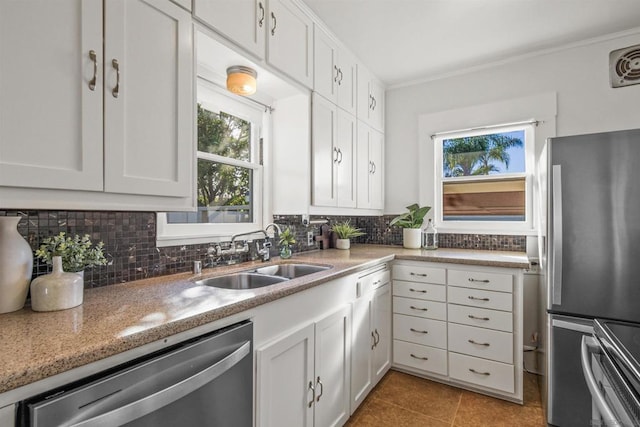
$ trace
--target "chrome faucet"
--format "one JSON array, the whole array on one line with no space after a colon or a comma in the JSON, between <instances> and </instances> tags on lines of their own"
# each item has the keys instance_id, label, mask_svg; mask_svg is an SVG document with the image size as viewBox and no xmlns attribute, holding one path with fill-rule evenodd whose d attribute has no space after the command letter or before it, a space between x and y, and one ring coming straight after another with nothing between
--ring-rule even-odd
<instances>
[{"instance_id":1,"label":"chrome faucet","mask_svg":"<svg viewBox=\"0 0 640 427\"><path fill-rule=\"evenodd\" d=\"M278 234L279 236L282 232L281 229L277 224L273 223L270 223L266 225L264 229L265 231L269 229L271 227L273 227Z\"/></svg>"}]
</instances>

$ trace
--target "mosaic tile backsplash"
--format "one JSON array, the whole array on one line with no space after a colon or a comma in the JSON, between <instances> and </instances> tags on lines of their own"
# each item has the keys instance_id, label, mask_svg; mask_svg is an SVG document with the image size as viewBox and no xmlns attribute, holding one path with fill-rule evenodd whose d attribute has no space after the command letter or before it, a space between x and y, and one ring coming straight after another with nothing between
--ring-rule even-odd
<instances>
[{"instance_id":1,"label":"mosaic tile backsplash","mask_svg":"<svg viewBox=\"0 0 640 427\"><path fill-rule=\"evenodd\" d=\"M77 234L89 234L93 242L104 241L108 265L95 268L85 271L85 287L97 287L151 277L190 271L195 260L202 260L204 268L258 259L255 243L261 244L263 239L256 239L250 247L250 252L245 254L215 256L210 249L211 244L203 244L162 247L156 247L156 214L152 212L43 211L0 210L0 216L22 216L17 230L29 243L34 251L38 248L42 239L63 231L70 235ZM331 216L322 218L332 223L349 220L352 225L363 230L367 234L351 240L355 243L363 243L389 245L402 245L402 229L388 226L393 216L366 217L354 216ZM439 246L443 248L459 248L489 250L526 251L526 236L459 234L439 234ZM299 252L320 249L318 241L311 246L306 245L306 233L313 230L314 235L319 235L321 224L303 225L301 216L275 215L273 221L282 227L290 227L297 237L292 252ZM34 277L48 273L49 269L47 265L34 259ZM270 254L275 257L279 251L274 243Z\"/></svg>"}]
</instances>

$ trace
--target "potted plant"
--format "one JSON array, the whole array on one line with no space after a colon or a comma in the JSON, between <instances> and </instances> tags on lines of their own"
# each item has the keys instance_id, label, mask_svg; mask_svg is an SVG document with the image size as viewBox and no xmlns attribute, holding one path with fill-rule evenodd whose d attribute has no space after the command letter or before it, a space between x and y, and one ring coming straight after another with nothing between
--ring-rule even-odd
<instances>
[{"instance_id":1,"label":"potted plant","mask_svg":"<svg viewBox=\"0 0 640 427\"><path fill-rule=\"evenodd\" d=\"M86 269L94 266L105 265L107 262L103 252L104 243L100 242L92 247L92 243L88 234L82 236L76 235L73 237L66 236L66 232L62 232L54 236L43 239L41 246L35 252L36 257L44 261L48 265L53 265L53 258L57 256L61 257L62 269L66 272L81 273Z\"/></svg>"},{"instance_id":2,"label":"potted plant","mask_svg":"<svg viewBox=\"0 0 640 427\"><path fill-rule=\"evenodd\" d=\"M290 258L292 254L291 247L296 242L294 234L289 227L287 228L279 234L280 256L282 258Z\"/></svg>"},{"instance_id":3,"label":"potted plant","mask_svg":"<svg viewBox=\"0 0 640 427\"><path fill-rule=\"evenodd\" d=\"M353 227L348 220L343 222L339 222L334 225L331 230L337 235L336 248L339 249L350 249L350 238L361 236L366 234L360 230L362 229Z\"/></svg>"},{"instance_id":4,"label":"potted plant","mask_svg":"<svg viewBox=\"0 0 640 427\"><path fill-rule=\"evenodd\" d=\"M424 220L424 216L428 213L431 208L430 206L421 207L417 204L413 204L406 207L408 211L393 219L390 223L391 226L396 225L403 228L403 247L415 249L421 247L421 227Z\"/></svg>"}]
</instances>

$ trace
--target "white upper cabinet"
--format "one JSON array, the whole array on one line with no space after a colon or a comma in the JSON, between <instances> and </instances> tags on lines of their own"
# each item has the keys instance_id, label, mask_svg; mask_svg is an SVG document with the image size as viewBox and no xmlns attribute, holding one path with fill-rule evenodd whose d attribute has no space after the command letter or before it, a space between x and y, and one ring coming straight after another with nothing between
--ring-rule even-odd
<instances>
[{"instance_id":1,"label":"white upper cabinet","mask_svg":"<svg viewBox=\"0 0 640 427\"><path fill-rule=\"evenodd\" d=\"M0 2L0 186L31 187L58 189L103 190L103 140L102 105L103 101L102 54L102 0L36 1L24 2Z\"/></svg>"},{"instance_id":2,"label":"white upper cabinet","mask_svg":"<svg viewBox=\"0 0 640 427\"><path fill-rule=\"evenodd\" d=\"M357 117L378 131L384 131L384 88L363 65L358 64L357 69Z\"/></svg>"},{"instance_id":3,"label":"white upper cabinet","mask_svg":"<svg viewBox=\"0 0 640 427\"><path fill-rule=\"evenodd\" d=\"M266 0L194 0L194 17L212 26L216 31L250 52L259 58L264 59L265 55L265 38L267 22Z\"/></svg>"},{"instance_id":4,"label":"white upper cabinet","mask_svg":"<svg viewBox=\"0 0 640 427\"><path fill-rule=\"evenodd\" d=\"M267 21L267 62L309 88L313 88L313 21L291 0L269 0L267 11L268 12Z\"/></svg>"},{"instance_id":5,"label":"white upper cabinet","mask_svg":"<svg viewBox=\"0 0 640 427\"><path fill-rule=\"evenodd\" d=\"M357 207L371 209L384 209L384 177L383 173L384 169L384 135L373 129L358 119L357 148Z\"/></svg>"},{"instance_id":6,"label":"white upper cabinet","mask_svg":"<svg viewBox=\"0 0 640 427\"><path fill-rule=\"evenodd\" d=\"M6 206L46 208L59 207L66 202L75 208L113 207L138 209L162 207L187 208L193 203L192 187L193 121L193 58L191 18L189 12L167 0L43 0L39 1L0 3L0 155L0 193ZM90 190L92 193L62 192L43 192L42 189L69 190ZM152 196L148 198L115 198L116 194ZM26 188L18 193L14 187Z\"/></svg>"},{"instance_id":7,"label":"white upper cabinet","mask_svg":"<svg viewBox=\"0 0 640 427\"><path fill-rule=\"evenodd\" d=\"M341 49L335 40L317 25L314 25L314 90L354 116L356 112L356 60L348 51Z\"/></svg>"}]
</instances>

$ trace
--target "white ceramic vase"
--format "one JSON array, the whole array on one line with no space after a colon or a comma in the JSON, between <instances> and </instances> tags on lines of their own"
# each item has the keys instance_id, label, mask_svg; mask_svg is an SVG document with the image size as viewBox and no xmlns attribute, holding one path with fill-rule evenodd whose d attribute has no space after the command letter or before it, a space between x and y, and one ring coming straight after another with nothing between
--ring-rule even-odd
<instances>
[{"instance_id":1,"label":"white ceramic vase","mask_svg":"<svg viewBox=\"0 0 640 427\"><path fill-rule=\"evenodd\" d=\"M334 246L338 249L344 249L342 250L350 249L350 239L340 239L340 238L336 240L336 245Z\"/></svg>"},{"instance_id":2,"label":"white ceramic vase","mask_svg":"<svg viewBox=\"0 0 640 427\"><path fill-rule=\"evenodd\" d=\"M32 276L33 258L33 254L30 246L24 238L17 232L17 226L21 218L19 217L0 217L0 313L5 313L19 310L24 306L29 288L29 284Z\"/></svg>"},{"instance_id":3,"label":"white ceramic vase","mask_svg":"<svg viewBox=\"0 0 640 427\"><path fill-rule=\"evenodd\" d=\"M63 271L61 257L55 255L52 259L53 269L52 273L37 277L31 282L31 306L34 311L51 311L62 310L78 306L83 303L83 277L76 273L68 273Z\"/></svg>"},{"instance_id":4,"label":"white ceramic vase","mask_svg":"<svg viewBox=\"0 0 640 427\"><path fill-rule=\"evenodd\" d=\"M417 249L421 248L422 232L421 228L403 228L403 247L411 249Z\"/></svg>"}]
</instances>

